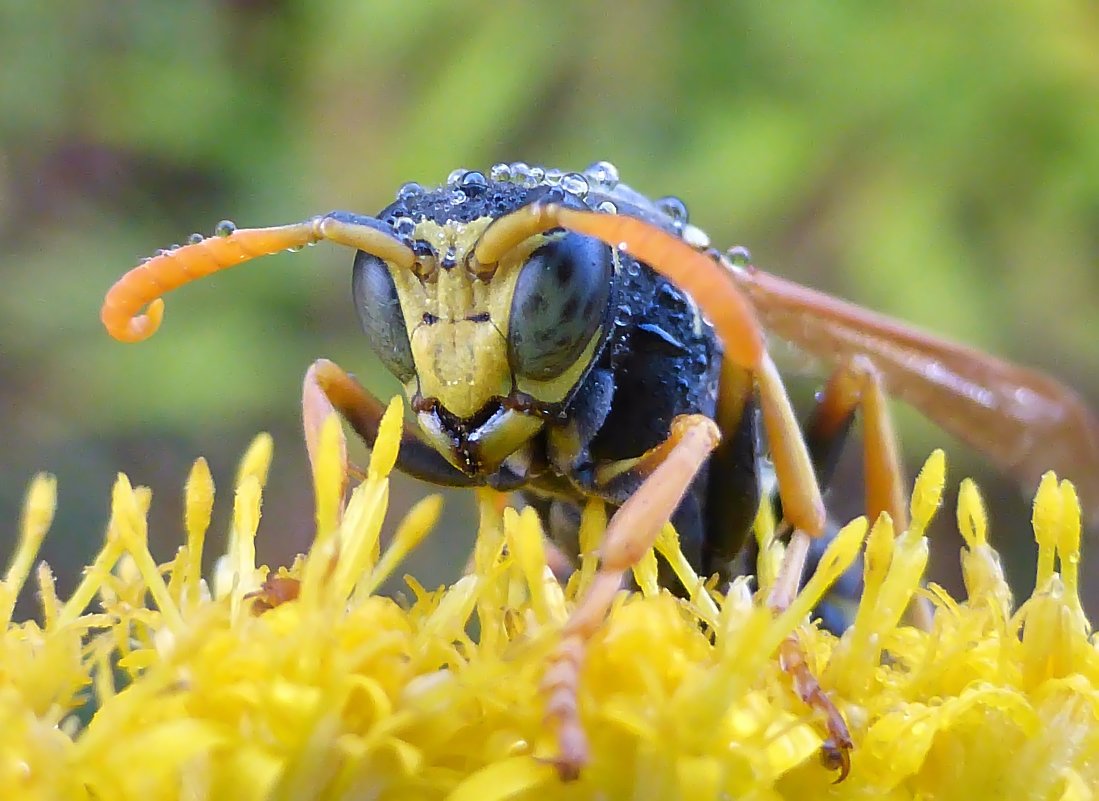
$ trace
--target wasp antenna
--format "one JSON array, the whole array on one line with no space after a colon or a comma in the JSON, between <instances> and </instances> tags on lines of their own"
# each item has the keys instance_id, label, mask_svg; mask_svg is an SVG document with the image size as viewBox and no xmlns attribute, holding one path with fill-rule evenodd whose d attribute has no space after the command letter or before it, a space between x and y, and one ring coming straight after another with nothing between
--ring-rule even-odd
<instances>
[{"instance_id":1,"label":"wasp antenna","mask_svg":"<svg viewBox=\"0 0 1099 801\"><path fill-rule=\"evenodd\" d=\"M297 248L325 239L366 251L400 265L411 266L415 258L413 251L390 233L380 221L343 212L334 213L287 226L238 230L229 223L219 224L215 235L184 246L162 251L128 272L107 293L101 312L101 320L112 337L125 342L137 342L152 336L160 326L164 310L162 296L168 292L198 279L259 257Z\"/></svg>"},{"instance_id":2,"label":"wasp antenna","mask_svg":"<svg viewBox=\"0 0 1099 801\"><path fill-rule=\"evenodd\" d=\"M488 267L495 264L512 249L530 237L561 225L551 211L559 206L533 202L493 221L484 231L479 238L473 252L475 266Z\"/></svg>"},{"instance_id":3,"label":"wasp antenna","mask_svg":"<svg viewBox=\"0 0 1099 801\"><path fill-rule=\"evenodd\" d=\"M169 291L211 274L262 256L301 246L317 240L313 220L286 226L252 229L234 229L228 224L220 224L215 235L184 246L162 251L131 270L112 286L106 296L101 312L101 320L112 337L125 342L140 342L155 333L163 317L163 301L159 299ZM148 305L147 313L139 313Z\"/></svg>"},{"instance_id":4,"label":"wasp antenna","mask_svg":"<svg viewBox=\"0 0 1099 801\"><path fill-rule=\"evenodd\" d=\"M412 267L416 260L416 255L410 246L395 236L388 226L376 218L353 214L346 212L332 212L317 221L318 237L369 253L400 268L407 269Z\"/></svg>"},{"instance_id":5,"label":"wasp antenna","mask_svg":"<svg viewBox=\"0 0 1099 801\"><path fill-rule=\"evenodd\" d=\"M750 302L736 283L731 273L719 262L688 244L678 237L644 221L622 214L603 214L552 204L543 207L540 220L544 217L567 229L594 237L646 264L669 279L694 298L720 335L726 350L726 356L739 366L756 372L766 351L763 331Z\"/></svg>"}]
</instances>

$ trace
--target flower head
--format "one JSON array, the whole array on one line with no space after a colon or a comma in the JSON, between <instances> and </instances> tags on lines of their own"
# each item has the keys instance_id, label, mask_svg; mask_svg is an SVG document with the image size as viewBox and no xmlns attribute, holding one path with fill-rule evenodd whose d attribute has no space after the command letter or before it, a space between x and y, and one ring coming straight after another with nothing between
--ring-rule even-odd
<instances>
[{"instance_id":1,"label":"flower head","mask_svg":"<svg viewBox=\"0 0 1099 801\"><path fill-rule=\"evenodd\" d=\"M238 475L232 528L212 576L200 575L214 488L205 462L196 462L186 489L185 541L172 562L158 566L147 549L145 516L151 494L118 477L104 546L68 600L58 598L47 566L34 573L42 608L38 621L12 621L14 602L30 575L55 504L53 480L36 478L27 496L21 539L0 588L0 785L12 799L691 798L1089 798L1099 782L1099 659L1079 602L1079 506L1071 485L1047 475L1035 501L1034 524L1040 552L1037 590L1017 608L988 539L986 519L974 487L964 483L958 509L967 600L920 583L928 554L924 530L938 504L945 478L941 453L931 457L914 491L910 531L895 533L888 518L845 527L790 611L775 618L743 579L718 594L690 570L670 528L635 572L639 592L624 592L593 641L582 673L580 708L592 745L592 763L576 783L562 784L546 759L554 754L537 687L571 605L593 576L593 553L606 516L596 503L584 510L581 566L563 588L548 569L540 522L532 510L503 509L485 497L471 571L449 586L427 590L410 577L407 603L375 593L435 524L441 503L432 496L413 508L384 552L378 545L402 418L399 402L386 415L366 480L343 502L337 423L325 428L316 474L317 532L310 552L278 571L255 565L255 543L271 447L263 437L249 450ZM839 785L817 759L822 731L773 654L796 628L820 681L844 713L855 737L851 775ZM865 543L865 592L852 626L840 639L805 623L807 614ZM680 600L656 586L656 559L665 559L692 593ZM904 611L914 599L927 598L935 610L930 631L906 625ZM774 547L762 547L761 581L773 574Z\"/></svg>"}]
</instances>

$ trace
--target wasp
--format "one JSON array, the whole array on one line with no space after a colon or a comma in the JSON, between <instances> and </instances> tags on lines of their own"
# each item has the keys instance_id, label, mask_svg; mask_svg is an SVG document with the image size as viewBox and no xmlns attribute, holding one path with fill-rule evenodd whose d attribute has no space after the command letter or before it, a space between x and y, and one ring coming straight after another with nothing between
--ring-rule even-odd
<instances>
[{"instance_id":1,"label":"wasp","mask_svg":"<svg viewBox=\"0 0 1099 801\"><path fill-rule=\"evenodd\" d=\"M588 756L576 705L585 642L600 625L629 568L650 548L665 523L675 523L684 552L701 575L732 575L772 473L789 547L767 603L777 611L789 605L827 520L822 495L856 415L862 417L866 512L872 518L887 511L901 530L906 526L905 483L887 396L907 402L1025 484L1050 467L1076 479L1093 512L1099 502L1099 425L1076 393L1046 376L942 339L755 268L742 249L722 252L688 219L685 206L673 197L651 200L620 181L614 165L600 161L580 173L503 163L488 171L456 170L437 188L408 183L376 217L338 211L280 227L241 229L222 222L213 236L160 252L126 274L107 293L100 318L114 338L133 343L154 334L163 319L163 293L248 260L326 240L355 249L351 293L370 349L403 386L416 421L405 425L397 468L436 485L518 491L542 513L550 539L575 555L580 508L591 498L614 508L600 551L600 571L573 612L542 680L548 720L556 730L562 776L573 776ZM307 447L313 459L323 420L335 410L369 446L374 442L385 406L336 364L318 359L305 374L302 403ZM799 424L765 338L770 333L834 367L805 424ZM803 700L823 713L828 731L825 756L846 775L852 743L843 718L807 669L795 636L779 654Z\"/></svg>"}]
</instances>

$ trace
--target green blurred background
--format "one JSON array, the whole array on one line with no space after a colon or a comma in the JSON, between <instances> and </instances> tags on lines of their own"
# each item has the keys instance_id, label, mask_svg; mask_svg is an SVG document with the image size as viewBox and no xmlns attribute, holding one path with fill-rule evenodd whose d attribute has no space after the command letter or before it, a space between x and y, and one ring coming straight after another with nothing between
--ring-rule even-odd
<instances>
[{"instance_id":1,"label":"green blurred background","mask_svg":"<svg viewBox=\"0 0 1099 801\"><path fill-rule=\"evenodd\" d=\"M271 430L278 444L258 547L262 559L280 563L307 545L312 507L297 419L301 375L314 357L332 357L386 396L394 390L367 352L349 298L349 255L332 248L278 256L171 295L159 336L136 347L114 343L101 329L97 315L105 288L141 257L229 216L244 226L288 222L334 208L376 212L404 181L439 182L454 168L518 160L578 169L599 158L616 162L625 181L650 195L679 194L717 243L749 245L761 266L1066 378L1094 402L1099 395L1099 353L1094 326L1099 274L1099 5L1083 0L902 4L621 2L617 4L315 0L194 2L98 0L67 3L4 3L0 9L0 392L0 558L9 554L25 483L42 468L60 476L60 511L44 551L66 587L98 546L116 470L155 489L153 534L158 554L167 559L180 539L180 490L192 458L206 454L221 488L216 525L225 531L236 459L256 431ZM995 541L1012 551L1011 570L1021 590L1032 584L1033 547L1022 497L979 459L907 412L901 415L907 457L914 468L935 444L949 449L952 480L977 475L993 509ZM454 575L467 557L473 500L456 494L448 520L411 568L432 582ZM947 511L934 566L936 578L955 584L958 540ZM856 453L841 476L834 503L844 514L858 511ZM407 480L395 487L395 506L405 508L426 489ZM804 400L814 383L799 379L794 386Z\"/></svg>"}]
</instances>

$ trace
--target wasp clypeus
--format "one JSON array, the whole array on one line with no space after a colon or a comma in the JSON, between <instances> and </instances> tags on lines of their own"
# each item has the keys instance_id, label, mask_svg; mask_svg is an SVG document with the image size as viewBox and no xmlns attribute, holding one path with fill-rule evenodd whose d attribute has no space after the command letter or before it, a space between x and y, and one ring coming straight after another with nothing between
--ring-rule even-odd
<instances>
[{"instance_id":1,"label":"wasp clypeus","mask_svg":"<svg viewBox=\"0 0 1099 801\"><path fill-rule=\"evenodd\" d=\"M1042 375L950 343L753 268L739 251L716 251L674 197L653 201L619 182L614 166L601 161L580 174L504 163L489 172L457 170L437 189L408 183L377 217L337 211L288 226L245 230L221 223L214 235L159 254L129 272L107 294L101 319L115 338L134 342L150 336L161 323L164 293L203 276L258 257L326 240L355 248L351 291L369 346L404 386L418 425L406 425L397 466L408 474L439 485L518 490L542 512L550 538L575 554L580 508L591 497L616 508L602 544L600 573L571 616L544 680L548 719L557 729L562 774L574 773L586 759L586 742L577 712L576 691L584 643L603 619L629 568L651 545L666 521L675 522L685 553L703 575L731 575L764 493L762 476L773 471L789 546L768 602L776 611L790 604L813 543L827 527L821 495L857 411L862 417L868 516L888 512L900 528L905 527L904 480L885 396L902 398L1026 484L1050 467L1077 480L1093 512L1099 496L1099 425L1072 391ZM338 366L320 359L305 374L303 405L307 447L313 457L322 421L335 409L367 443L374 443L384 406ZM779 374L765 345L765 333L776 334L835 367L804 426L798 424ZM803 699L824 713L829 735L825 754L846 773L851 742L843 718L814 680L792 638L781 654Z\"/></svg>"}]
</instances>

